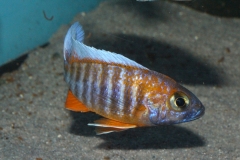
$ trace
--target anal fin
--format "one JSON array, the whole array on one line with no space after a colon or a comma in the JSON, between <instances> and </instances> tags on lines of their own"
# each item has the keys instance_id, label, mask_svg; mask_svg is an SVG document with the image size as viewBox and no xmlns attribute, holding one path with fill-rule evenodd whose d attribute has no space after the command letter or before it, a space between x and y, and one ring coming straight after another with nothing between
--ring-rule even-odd
<instances>
[{"instance_id":1,"label":"anal fin","mask_svg":"<svg viewBox=\"0 0 240 160\"><path fill-rule=\"evenodd\" d=\"M81 112L88 112L89 110L83 103L76 98L70 90L69 89L65 105L65 108L72 111Z\"/></svg>"},{"instance_id":2,"label":"anal fin","mask_svg":"<svg viewBox=\"0 0 240 160\"><path fill-rule=\"evenodd\" d=\"M96 127L96 132L98 135L103 134L107 134L107 133L123 131L124 130L137 127L136 125L124 123L109 119L104 118L94 121L94 123L90 123L87 125L92 126L96 126L97 128Z\"/></svg>"},{"instance_id":3,"label":"anal fin","mask_svg":"<svg viewBox=\"0 0 240 160\"><path fill-rule=\"evenodd\" d=\"M96 127L95 131L97 135L106 134L113 132L118 132L126 130L127 129L123 129L108 127Z\"/></svg>"}]
</instances>

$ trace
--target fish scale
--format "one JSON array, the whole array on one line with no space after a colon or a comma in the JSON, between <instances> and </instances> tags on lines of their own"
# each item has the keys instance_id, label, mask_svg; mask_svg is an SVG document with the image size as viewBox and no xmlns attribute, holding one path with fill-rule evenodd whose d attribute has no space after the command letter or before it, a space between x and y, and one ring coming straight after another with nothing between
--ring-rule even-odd
<instances>
[{"instance_id":1,"label":"fish scale","mask_svg":"<svg viewBox=\"0 0 240 160\"><path fill-rule=\"evenodd\" d=\"M79 84L79 89L77 86L77 91L74 92L79 92L79 95L76 97L81 98L83 94L83 92L84 88L83 90L84 85L83 81L84 79L86 64L79 64L80 69L79 70L80 78L78 82Z\"/></svg>"},{"instance_id":2,"label":"fish scale","mask_svg":"<svg viewBox=\"0 0 240 160\"><path fill-rule=\"evenodd\" d=\"M96 80L94 77L96 70L96 69L93 65L89 64L90 68L89 69L89 75L88 79L89 79L87 83L88 83L88 86L87 99L88 102L86 103L90 106L93 106L94 105L93 101L94 103L94 97L93 93L94 89L94 84Z\"/></svg>"},{"instance_id":3,"label":"fish scale","mask_svg":"<svg viewBox=\"0 0 240 160\"><path fill-rule=\"evenodd\" d=\"M82 92L83 101L88 107L89 103L88 105L88 97L89 99L88 95L89 97L88 93L88 89L91 89L89 87L89 83L90 79L89 78L90 72L89 67L90 69L90 64L86 63L85 72L84 76L82 77L84 77L83 82L83 94Z\"/></svg>"},{"instance_id":4,"label":"fish scale","mask_svg":"<svg viewBox=\"0 0 240 160\"><path fill-rule=\"evenodd\" d=\"M119 102L122 103L124 102L124 96L125 86L123 82L124 77L125 73L125 69L123 68L121 68L120 71L119 75L119 79L120 79L118 83L116 84L119 89L118 92L119 97L117 98L119 98ZM122 115L123 115L123 108L124 110L123 106L124 107L123 105L119 105L120 109L119 107L119 114Z\"/></svg>"},{"instance_id":5,"label":"fish scale","mask_svg":"<svg viewBox=\"0 0 240 160\"><path fill-rule=\"evenodd\" d=\"M97 95L100 95L101 91L101 86L102 78L103 68L101 64L100 63L98 67L95 68L97 68L97 72L96 77L94 83L95 81L94 85L95 85L94 89L94 93ZM100 105L99 106L99 102L100 104L99 99L95 99L94 102L95 102L94 104L96 109L99 109Z\"/></svg>"},{"instance_id":6,"label":"fish scale","mask_svg":"<svg viewBox=\"0 0 240 160\"><path fill-rule=\"evenodd\" d=\"M100 81L97 79L97 75L98 69L99 68L92 66L90 74L91 74L92 80L92 81L88 83L92 83L91 84L90 92L91 91L89 96L88 96L90 99L91 106L95 106L95 108L98 107L97 104L99 102L96 102L96 97L95 99L93 92L94 94L99 87L97 85L97 81Z\"/></svg>"},{"instance_id":7,"label":"fish scale","mask_svg":"<svg viewBox=\"0 0 240 160\"><path fill-rule=\"evenodd\" d=\"M79 89L78 89L80 84L82 83L79 82L80 76L80 72L76 69L79 68L80 64L76 63L75 64L75 79L74 77L75 83L74 92L78 98L79 96Z\"/></svg>"},{"instance_id":8,"label":"fish scale","mask_svg":"<svg viewBox=\"0 0 240 160\"><path fill-rule=\"evenodd\" d=\"M109 102L107 107L109 111L109 114L107 115L113 114L115 115L116 113L120 113L120 105L118 103L114 103L118 100L117 99L119 93L118 91L119 85L118 87L116 83L119 75L118 74L118 68L109 66L108 65L104 65L106 70L108 70L108 74L106 75L105 75L108 80L107 84L108 96L110 102Z\"/></svg>"}]
</instances>

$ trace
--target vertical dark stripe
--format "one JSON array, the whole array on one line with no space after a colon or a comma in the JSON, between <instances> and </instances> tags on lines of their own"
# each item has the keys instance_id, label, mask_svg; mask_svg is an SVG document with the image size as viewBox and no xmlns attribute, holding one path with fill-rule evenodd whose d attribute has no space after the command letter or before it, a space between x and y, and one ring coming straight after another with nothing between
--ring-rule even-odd
<instances>
[{"instance_id":1,"label":"vertical dark stripe","mask_svg":"<svg viewBox=\"0 0 240 160\"><path fill-rule=\"evenodd\" d=\"M79 73L78 88L78 98L83 101L83 95L84 83L83 83L85 75L85 71L86 63L80 63L79 66L80 66Z\"/></svg>"},{"instance_id":2,"label":"vertical dark stripe","mask_svg":"<svg viewBox=\"0 0 240 160\"><path fill-rule=\"evenodd\" d=\"M102 76L100 84L101 88L100 87L99 103L100 106L98 107L102 107L99 110L105 111L105 108L109 100L108 96L107 98L108 93L107 82L106 83L108 76L108 66L104 64L101 66L103 66L102 69Z\"/></svg>"},{"instance_id":3,"label":"vertical dark stripe","mask_svg":"<svg viewBox=\"0 0 240 160\"><path fill-rule=\"evenodd\" d=\"M83 86L82 99L84 104L87 104L88 97L87 96L88 89L89 77L89 72L90 64L86 63L85 62L86 67L85 65L85 72L83 76Z\"/></svg>"},{"instance_id":4,"label":"vertical dark stripe","mask_svg":"<svg viewBox=\"0 0 240 160\"><path fill-rule=\"evenodd\" d=\"M100 100L101 96L100 98L101 94L100 96L101 92L100 94L101 89L102 73L103 68L102 64L96 64L96 68L95 66L96 72L94 78L92 87L93 91L92 95L93 97L93 104L95 109L98 110L100 108L102 107L98 104L100 104Z\"/></svg>"},{"instance_id":5,"label":"vertical dark stripe","mask_svg":"<svg viewBox=\"0 0 240 160\"><path fill-rule=\"evenodd\" d=\"M81 67L80 63L76 63L75 68L75 74L74 72L75 76L75 81L74 92L76 97L79 97L79 81L80 77Z\"/></svg>"},{"instance_id":6,"label":"vertical dark stripe","mask_svg":"<svg viewBox=\"0 0 240 160\"><path fill-rule=\"evenodd\" d=\"M76 83L75 78L75 65L77 64L73 63L70 65L70 89L73 93L74 92L74 88Z\"/></svg>"},{"instance_id":7,"label":"vertical dark stripe","mask_svg":"<svg viewBox=\"0 0 240 160\"><path fill-rule=\"evenodd\" d=\"M120 109L122 105L123 105L119 99L120 97L120 81L119 83L120 79L120 74L122 69L121 68L116 66L116 67L113 68L114 75L112 77L112 102L110 106L110 109L114 115L118 115L120 117L122 116L120 112Z\"/></svg>"},{"instance_id":8,"label":"vertical dark stripe","mask_svg":"<svg viewBox=\"0 0 240 160\"><path fill-rule=\"evenodd\" d=\"M89 72L88 76L87 91L86 95L87 97L86 101L87 99L87 105L90 107L92 107L92 102L91 104L92 96L91 97L92 89L92 85L93 77L92 79L93 75L93 72L94 64L89 64L88 74Z\"/></svg>"}]
</instances>

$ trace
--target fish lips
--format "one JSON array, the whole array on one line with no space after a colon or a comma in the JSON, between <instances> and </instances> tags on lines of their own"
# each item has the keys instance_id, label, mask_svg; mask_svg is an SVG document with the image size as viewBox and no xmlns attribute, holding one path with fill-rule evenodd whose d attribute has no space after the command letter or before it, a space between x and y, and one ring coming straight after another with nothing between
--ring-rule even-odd
<instances>
[{"instance_id":1,"label":"fish lips","mask_svg":"<svg viewBox=\"0 0 240 160\"><path fill-rule=\"evenodd\" d=\"M181 122L187 122L192 121L198 119L204 115L205 113L205 108L201 103L201 105L200 109L196 112L194 113L196 114L187 115L189 116L185 117L183 121Z\"/></svg>"},{"instance_id":2,"label":"fish lips","mask_svg":"<svg viewBox=\"0 0 240 160\"><path fill-rule=\"evenodd\" d=\"M205 107L203 105L200 110L198 110L196 114L194 119L193 120L197 119L201 117L205 114Z\"/></svg>"}]
</instances>

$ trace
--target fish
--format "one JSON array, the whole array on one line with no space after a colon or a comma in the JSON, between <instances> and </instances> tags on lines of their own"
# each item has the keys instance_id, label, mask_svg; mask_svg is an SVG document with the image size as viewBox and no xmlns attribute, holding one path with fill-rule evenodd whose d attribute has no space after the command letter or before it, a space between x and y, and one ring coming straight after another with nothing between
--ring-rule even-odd
<instances>
[{"instance_id":1,"label":"fish","mask_svg":"<svg viewBox=\"0 0 240 160\"><path fill-rule=\"evenodd\" d=\"M69 29L65 37L63 50L64 66L64 78L69 88L65 105L66 109L76 112L93 112L104 117L87 125L91 126L95 126L97 135L123 131L129 129L139 127L146 127L164 125L175 124L192 121L199 118L204 115L205 108L198 98L191 92L169 77L165 75L149 69L134 61L120 54L88 46L83 43L84 39L84 32L82 26L76 21Z\"/></svg>"}]
</instances>

